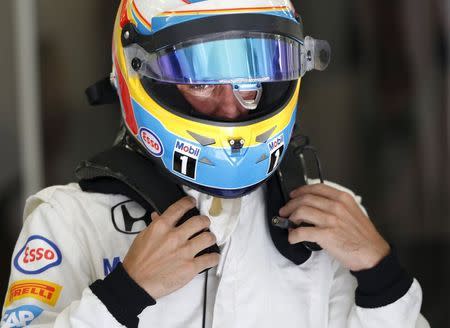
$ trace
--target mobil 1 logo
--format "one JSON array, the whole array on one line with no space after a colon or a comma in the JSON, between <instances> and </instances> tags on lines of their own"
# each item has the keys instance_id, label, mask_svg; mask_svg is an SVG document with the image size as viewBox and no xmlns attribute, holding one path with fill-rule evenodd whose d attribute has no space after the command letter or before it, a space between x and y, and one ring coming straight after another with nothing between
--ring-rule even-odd
<instances>
[{"instance_id":1,"label":"mobil 1 logo","mask_svg":"<svg viewBox=\"0 0 450 328\"><path fill-rule=\"evenodd\" d=\"M195 179L196 175L196 171L197 163L199 156L200 152L200 148L194 145L180 140L176 140L174 151L173 162L173 170L183 175L192 179Z\"/></svg>"},{"instance_id":2,"label":"mobil 1 logo","mask_svg":"<svg viewBox=\"0 0 450 328\"><path fill-rule=\"evenodd\" d=\"M268 142L268 144L270 155L270 162L268 170L267 174L268 173L269 174L277 167L280 162L283 151L285 146L284 143L284 136L285 135L281 134L280 135L272 139Z\"/></svg>"}]
</instances>

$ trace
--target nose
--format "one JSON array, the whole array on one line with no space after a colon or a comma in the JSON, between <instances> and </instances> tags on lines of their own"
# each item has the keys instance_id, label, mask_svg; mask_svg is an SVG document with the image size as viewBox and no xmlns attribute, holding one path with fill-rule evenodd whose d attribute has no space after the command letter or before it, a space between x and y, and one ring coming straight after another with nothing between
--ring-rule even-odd
<instances>
[{"instance_id":1,"label":"nose","mask_svg":"<svg viewBox=\"0 0 450 328\"><path fill-rule=\"evenodd\" d=\"M216 104L217 104L215 115L229 119L235 119L244 116L248 113L246 109L242 107L242 106L236 98L233 92L231 85L223 85L218 95Z\"/></svg>"}]
</instances>

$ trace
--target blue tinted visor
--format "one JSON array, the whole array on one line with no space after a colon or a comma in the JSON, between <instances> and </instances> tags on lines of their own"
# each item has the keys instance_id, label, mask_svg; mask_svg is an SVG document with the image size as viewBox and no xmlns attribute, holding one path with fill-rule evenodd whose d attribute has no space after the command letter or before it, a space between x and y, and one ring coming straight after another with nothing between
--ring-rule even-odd
<instances>
[{"instance_id":1,"label":"blue tinted visor","mask_svg":"<svg viewBox=\"0 0 450 328\"><path fill-rule=\"evenodd\" d=\"M152 53L147 52L137 44L125 48L127 59L133 69L143 76L160 81L181 84L223 84L286 81L299 79L306 71L304 43L287 37L265 33L247 32L238 32L234 31L206 36L171 46Z\"/></svg>"}]
</instances>

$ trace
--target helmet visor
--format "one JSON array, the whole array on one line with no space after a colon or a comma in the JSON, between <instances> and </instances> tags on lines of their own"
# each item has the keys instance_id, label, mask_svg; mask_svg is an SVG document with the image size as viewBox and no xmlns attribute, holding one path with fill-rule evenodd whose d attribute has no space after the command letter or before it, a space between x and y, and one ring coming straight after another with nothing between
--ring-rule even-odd
<instances>
[{"instance_id":1,"label":"helmet visor","mask_svg":"<svg viewBox=\"0 0 450 328\"><path fill-rule=\"evenodd\" d=\"M296 80L302 76L307 70L306 61L308 57L302 42L297 41L287 37L265 33L251 32L239 32L234 31L211 35L184 42L150 53L138 45L134 44L125 48L127 59L133 69L143 76L160 81L181 84L231 84Z\"/></svg>"}]
</instances>

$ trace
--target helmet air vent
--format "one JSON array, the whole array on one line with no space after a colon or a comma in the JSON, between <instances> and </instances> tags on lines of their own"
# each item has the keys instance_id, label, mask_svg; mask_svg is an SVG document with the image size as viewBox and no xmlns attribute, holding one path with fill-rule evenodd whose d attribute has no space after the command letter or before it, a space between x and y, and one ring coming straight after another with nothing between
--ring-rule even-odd
<instances>
[{"instance_id":1,"label":"helmet air vent","mask_svg":"<svg viewBox=\"0 0 450 328\"><path fill-rule=\"evenodd\" d=\"M200 159L199 162L212 166L216 166L215 165L212 161L205 157L204 157Z\"/></svg>"},{"instance_id":2,"label":"helmet air vent","mask_svg":"<svg viewBox=\"0 0 450 328\"><path fill-rule=\"evenodd\" d=\"M277 127L275 124L275 126L265 132L261 134L256 137L256 142L262 143L266 143L269 138L272 134L276 128Z\"/></svg>"},{"instance_id":3,"label":"helmet air vent","mask_svg":"<svg viewBox=\"0 0 450 328\"><path fill-rule=\"evenodd\" d=\"M265 154L261 154L263 155L256 161L256 165L257 164L267 159L269 157Z\"/></svg>"},{"instance_id":4,"label":"helmet air vent","mask_svg":"<svg viewBox=\"0 0 450 328\"><path fill-rule=\"evenodd\" d=\"M187 130L187 134L188 133L198 142L203 146L206 146L211 145L216 143L215 139L204 136L201 135L191 131Z\"/></svg>"}]
</instances>

